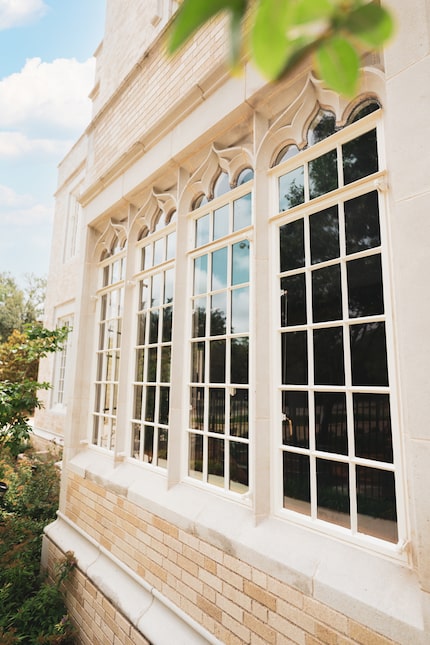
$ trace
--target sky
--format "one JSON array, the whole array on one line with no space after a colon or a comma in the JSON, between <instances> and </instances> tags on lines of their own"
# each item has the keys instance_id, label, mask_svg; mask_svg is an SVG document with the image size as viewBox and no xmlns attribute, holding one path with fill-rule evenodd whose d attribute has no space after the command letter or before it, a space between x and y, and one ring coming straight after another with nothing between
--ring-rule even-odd
<instances>
[{"instance_id":1,"label":"sky","mask_svg":"<svg viewBox=\"0 0 430 645\"><path fill-rule=\"evenodd\" d=\"M104 28L105 0L0 0L0 273L8 272L22 285L27 274L46 278L48 272L58 164L89 123L91 114L91 103L88 97L94 82L95 62L93 54L103 37Z\"/></svg>"}]
</instances>

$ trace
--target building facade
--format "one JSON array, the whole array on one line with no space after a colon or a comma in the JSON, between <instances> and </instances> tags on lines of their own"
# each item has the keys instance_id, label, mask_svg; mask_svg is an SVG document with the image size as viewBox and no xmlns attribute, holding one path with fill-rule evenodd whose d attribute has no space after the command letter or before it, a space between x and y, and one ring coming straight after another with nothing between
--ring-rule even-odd
<instances>
[{"instance_id":1,"label":"building facade","mask_svg":"<svg viewBox=\"0 0 430 645\"><path fill-rule=\"evenodd\" d=\"M57 520L45 530L44 563L51 568L65 551L74 551L79 566L68 586L68 605L83 643L249 643L426 644L430 638L430 505L429 380L430 345L427 335L430 306L426 272L428 254L430 186L428 143L430 136L430 19L428 2L390 0L399 30L387 51L364 57L359 94L350 101L325 88L306 64L278 84L269 84L249 65L238 79L230 76L225 65L227 38L224 19L214 20L172 59L165 55L165 39L175 7L168 0L146 2L107 0L105 37L98 50L92 122L60 166L46 312L48 325L69 324L73 330L67 349L40 368L54 387L34 425L65 437L60 506Z\"/></svg>"}]
</instances>

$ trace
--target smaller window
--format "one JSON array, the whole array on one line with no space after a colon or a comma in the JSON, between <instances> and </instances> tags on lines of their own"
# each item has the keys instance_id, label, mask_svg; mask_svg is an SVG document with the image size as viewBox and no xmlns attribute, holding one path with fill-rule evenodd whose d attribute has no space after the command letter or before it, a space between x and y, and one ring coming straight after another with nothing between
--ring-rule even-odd
<instances>
[{"instance_id":1,"label":"smaller window","mask_svg":"<svg viewBox=\"0 0 430 645\"><path fill-rule=\"evenodd\" d=\"M275 166L295 156L300 152L298 146L294 144L289 144L281 149L281 150L277 156L274 165Z\"/></svg>"},{"instance_id":2,"label":"smaller window","mask_svg":"<svg viewBox=\"0 0 430 645\"><path fill-rule=\"evenodd\" d=\"M226 172L222 172L218 177L215 182L213 191L214 197L219 197L224 194L230 191L231 189L229 178L228 174Z\"/></svg>"},{"instance_id":3,"label":"smaller window","mask_svg":"<svg viewBox=\"0 0 430 645\"><path fill-rule=\"evenodd\" d=\"M348 119L348 124L353 123L363 118L369 114L381 108L378 102L372 99L368 100L370 101L361 102L351 113Z\"/></svg>"},{"instance_id":4,"label":"smaller window","mask_svg":"<svg viewBox=\"0 0 430 645\"><path fill-rule=\"evenodd\" d=\"M245 183L252 180L254 176L254 171L250 168L244 168L239 174L237 178L236 185L237 186L243 185Z\"/></svg>"},{"instance_id":5,"label":"smaller window","mask_svg":"<svg viewBox=\"0 0 430 645\"><path fill-rule=\"evenodd\" d=\"M334 134L336 130L336 123L335 116L332 112L325 110L320 110L313 120L309 128L307 137L308 145L312 146Z\"/></svg>"}]
</instances>

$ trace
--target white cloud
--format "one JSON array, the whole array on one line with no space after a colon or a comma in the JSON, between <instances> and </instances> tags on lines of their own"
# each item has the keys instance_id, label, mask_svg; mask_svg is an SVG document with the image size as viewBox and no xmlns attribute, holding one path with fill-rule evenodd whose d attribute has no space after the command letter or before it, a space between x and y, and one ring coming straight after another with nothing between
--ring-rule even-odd
<instances>
[{"instance_id":1,"label":"white cloud","mask_svg":"<svg viewBox=\"0 0 430 645\"><path fill-rule=\"evenodd\" d=\"M78 135L89 122L91 115L91 103L88 97L93 85L95 60L91 58L82 63L74 59L57 59L50 63L42 62L40 58L33 58L27 60L22 70L7 77L0 81L0 128L19 128L28 132L37 127L39 137L42 130L48 133L60 131Z\"/></svg>"},{"instance_id":2,"label":"white cloud","mask_svg":"<svg viewBox=\"0 0 430 645\"><path fill-rule=\"evenodd\" d=\"M0 30L2 30L26 24L41 17L47 11L47 6L43 0L0 0Z\"/></svg>"},{"instance_id":3,"label":"white cloud","mask_svg":"<svg viewBox=\"0 0 430 645\"><path fill-rule=\"evenodd\" d=\"M73 140L34 139L28 138L25 134L18 132L0 132L0 158L16 158L35 154L39 156L60 158L66 154L73 144Z\"/></svg>"},{"instance_id":4,"label":"white cloud","mask_svg":"<svg viewBox=\"0 0 430 645\"><path fill-rule=\"evenodd\" d=\"M36 224L43 225L51 222L52 218L52 207L42 203L37 202L35 198L30 195L17 193L8 186L0 185L0 231L2 231L2 236L8 237L8 231L9 227L24 229L29 226L33 226Z\"/></svg>"}]
</instances>

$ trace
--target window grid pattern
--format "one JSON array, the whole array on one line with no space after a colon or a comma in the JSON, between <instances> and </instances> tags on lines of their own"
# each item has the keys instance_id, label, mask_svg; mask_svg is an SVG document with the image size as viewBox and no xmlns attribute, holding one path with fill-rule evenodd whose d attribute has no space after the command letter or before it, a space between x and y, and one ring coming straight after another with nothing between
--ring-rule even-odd
<instances>
[{"instance_id":1,"label":"window grid pattern","mask_svg":"<svg viewBox=\"0 0 430 645\"><path fill-rule=\"evenodd\" d=\"M397 523L385 319L379 203L378 195L369 181L349 196L345 191L335 200L332 192L378 171L376 130L374 129L333 148L314 158L279 177L279 211L286 210L330 193L330 200L301 214L299 209L279 225L280 344L282 369L280 395L282 436L283 504L285 508L361 533L397 542ZM311 132L309 138L312 145L322 139ZM317 122L321 132L321 122L332 117L322 114ZM326 129L323 139L330 136Z\"/></svg>"},{"instance_id":2,"label":"window grid pattern","mask_svg":"<svg viewBox=\"0 0 430 645\"><path fill-rule=\"evenodd\" d=\"M192 257L193 275L190 403L189 430L189 477L238 493L246 493L249 484L249 317L250 271L250 243L243 232L252 224L252 201L250 192L202 214L194 220L196 251L204 246L204 251Z\"/></svg>"},{"instance_id":3,"label":"window grid pattern","mask_svg":"<svg viewBox=\"0 0 430 645\"><path fill-rule=\"evenodd\" d=\"M131 451L134 458L149 464L163 468L167 468L171 366L171 357L174 281L174 260L176 249L176 232L170 226L166 233L154 240L150 238L141 249L141 268L143 272L139 280L137 322L137 343L135 347L135 373L133 387L132 446Z\"/></svg>"},{"instance_id":4,"label":"window grid pattern","mask_svg":"<svg viewBox=\"0 0 430 645\"><path fill-rule=\"evenodd\" d=\"M67 361L68 352L71 344L71 331L73 324L73 317L72 317L58 321L58 325L61 327L66 327L69 329L69 333L63 344L62 350L55 355L55 375L53 393L53 405L64 405Z\"/></svg>"},{"instance_id":5,"label":"window grid pattern","mask_svg":"<svg viewBox=\"0 0 430 645\"><path fill-rule=\"evenodd\" d=\"M92 443L98 446L112 451L115 447L119 376L124 292L125 264L125 257L116 255L122 251L119 247L114 250L115 257L104 262L101 268L102 278L102 288L100 292L100 308L98 330L98 344L95 389L95 399Z\"/></svg>"}]
</instances>

